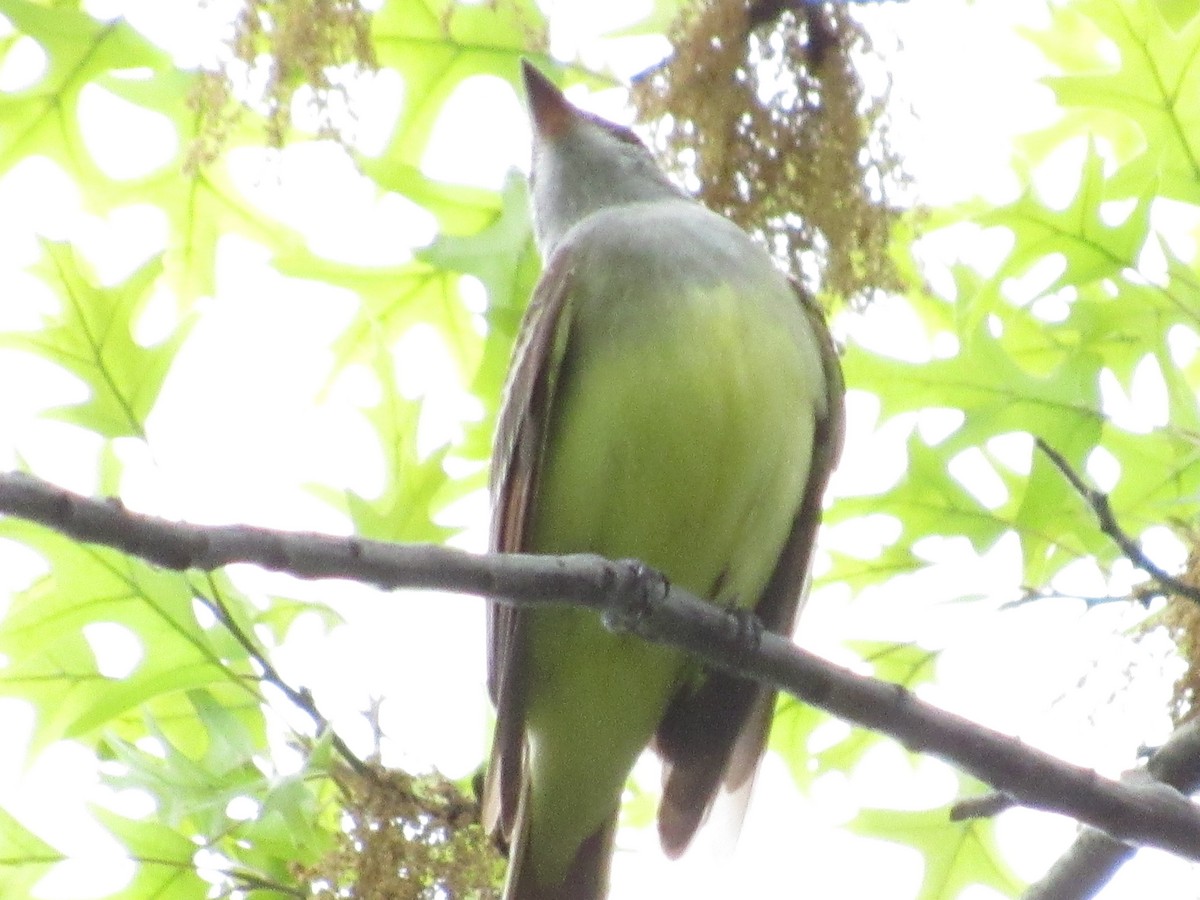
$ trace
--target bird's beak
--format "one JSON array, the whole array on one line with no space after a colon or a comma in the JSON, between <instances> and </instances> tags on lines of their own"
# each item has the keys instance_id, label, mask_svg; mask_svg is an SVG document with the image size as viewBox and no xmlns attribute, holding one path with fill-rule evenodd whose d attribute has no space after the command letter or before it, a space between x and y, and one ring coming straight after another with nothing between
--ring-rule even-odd
<instances>
[{"instance_id":1,"label":"bird's beak","mask_svg":"<svg viewBox=\"0 0 1200 900\"><path fill-rule=\"evenodd\" d=\"M535 132L539 138L553 140L565 133L577 115L577 111L566 99L560 90L528 60L522 59L521 65L528 106Z\"/></svg>"}]
</instances>

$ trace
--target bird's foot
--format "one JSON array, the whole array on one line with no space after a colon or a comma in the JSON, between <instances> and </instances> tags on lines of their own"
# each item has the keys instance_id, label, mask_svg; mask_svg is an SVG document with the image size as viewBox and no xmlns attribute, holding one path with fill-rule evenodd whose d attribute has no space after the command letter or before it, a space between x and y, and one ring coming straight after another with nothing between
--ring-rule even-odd
<instances>
[{"instance_id":1,"label":"bird's foot","mask_svg":"<svg viewBox=\"0 0 1200 900\"><path fill-rule=\"evenodd\" d=\"M734 652L736 660L735 669L739 669L744 661L754 656L760 648L765 627L753 609L735 608L727 610L732 627L729 629L727 639Z\"/></svg>"},{"instance_id":2,"label":"bird's foot","mask_svg":"<svg viewBox=\"0 0 1200 900\"><path fill-rule=\"evenodd\" d=\"M626 559L617 561L613 567L608 599L603 615L604 626L614 633L632 633L652 638L654 630L653 622L655 608L668 595L670 584L664 575L639 561Z\"/></svg>"}]
</instances>

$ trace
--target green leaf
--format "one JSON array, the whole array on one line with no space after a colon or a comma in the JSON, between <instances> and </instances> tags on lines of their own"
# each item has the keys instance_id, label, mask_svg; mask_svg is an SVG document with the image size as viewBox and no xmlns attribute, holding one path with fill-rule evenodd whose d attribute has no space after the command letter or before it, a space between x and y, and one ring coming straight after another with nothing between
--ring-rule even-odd
<instances>
[{"instance_id":1,"label":"green leaf","mask_svg":"<svg viewBox=\"0 0 1200 900\"><path fill-rule=\"evenodd\" d=\"M1136 124L1143 136L1142 151L1156 161L1161 175L1160 194L1190 203L1200 202L1200 10L1175 3L1165 8L1153 0L1079 0L1068 7L1052 8L1053 23L1049 30L1028 34L1066 74L1046 79L1061 104L1118 114ZM1101 53L1104 39L1116 48L1120 61L1115 68ZM1092 39L1085 43L1084 32ZM1072 36L1064 41L1064 32Z\"/></svg>"},{"instance_id":2,"label":"green leaf","mask_svg":"<svg viewBox=\"0 0 1200 900\"><path fill-rule=\"evenodd\" d=\"M0 519L0 536L23 542L47 558L51 573L15 597L0 627L0 650L10 661L0 672L0 694L29 699L38 711L32 744L35 750L60 737L94 737L101 727L134 741L145 733L142 717L147 710L188 731L189 739L195 737L196 715L179 709L180 692L206 686L234 710L257 709L257 696L245 652L235 647L236 655L221 655L212 641L223 629L204 630L198 623L192 606L195 590L184 575L160 570L111 550L80 544L28 522ZM82 631L92 624L114 624L127 630L140 646L141 658L122 679L104 676Z\"/></svg>"},{"instance_id":3,"label":"green leaf","mask_svg":"<svg viewBox=\"0 0 1200 900\"><path fill-rule=\"evenodd\" d=\"M326 633L345 622L344 617L324 603L282 596L273 596L262 611L255 618L255 634L259 633L257 629L265 629L275 644L283 643L289 630L296 620L307 614L315 616Z\"/></svg>"},{"instance_id":4,"label":"green leaf","mask_svg":"<svg viewBox=\"0 0 1200 900\"><path fill-rule=\"evenodd\" d=\"M1043 453L1034 453L1031 469L1014 522L1021 540L1024 559L1024 584L1043 584L1063 565L1089 554L1104 554L1111 551L1111 544L1100 534L1090 508ZM1098 435L1082 431L1059 444L1051 442L1051 446L1066 457L1077 471L1082 470L1082 463L1095 443Z\"/></svg>"},{"instance_id":5,"label":"green leaf","mask_svg":"<svg viewBox=\"0 0 1200 900\"><path fill-rule=\"evenodd\" d=\"M815 580L815 584L835 584L844 585L853 590L859 591L866 587L884 582L895 576L915 572L927 567L928 562L915 555L909 547L901 544L892 544L866 558L829 550L832 567ZM843 506L843 501L837 501L826 520L832 522L850 518L849 510Z\"/></svg>"},{"instance_id":6,"label":"green leaf","mask_svg":"<svg viewBox=\"0 0 1200 900\"><path fill-rule=\"evenodd\" d=\"M496 191L475 187L438 182L425 176L416 165L399 162L385 155L375 158L359 155L356 160L361 171L383 189L397 193L420 205L434 215L441 231L451 234L470 234L483 227L494 218L497 207Z\"/></svg>"},{"instance_id":7,"label":"green leaf","mask_svg":"<svg viewBox=\"0 0 1200 900\"><path fill-rule=\"evenodd\" d=\"M299 772L282 776L273 775L261 759L261 737L250 733L234 715L206 691L192 691L188 696L206 730L205 742L184 747L174 743L150 720L147 733L155 739L156 752L148 752L120 740L110 740L109 746L122 772L106 775L106 781L116 789L137 788L156 798L156 819L198 844L222 853L235 861L238 872L253 872L258 880L287 885L293 880L292 867L298 862L312 864L329 848L332 836L321 821L319 792L327 780L310 762ZM258 807L254 817L231 819L228 810L232 800L252 800Z\"/></svg>"},{"instance_id":8,"label":"green leaf","mask_svg":"<svg viewBox=\"0 0 1200 900\"><path fill-rule=\"evenodd\" d=\"M194 858L199 848L186 836L158 822L129 819L101 808L95 808L94 813L104 826L125 845L131 858L138 862L133 881L125 888L104 900L205 900L212 886L200 877L196 869Z\"/></svg>"},{"instance_id":9,"label":"green leaf","mask_svg":"<svg viewBox=\"0 0 1200 900\"><path fill-rule=\"evenodd\" d=\"M441 495L451 480L443 465L449 447L441 446L422 459L417 452L417 440L423 403L404 399L395 380L394 367L389 356L381 350L375 356L374 370L381 390L381 400L366 413L373 426L383 452L384 488L378 497L368 498L351 489L338 492L323 486L313 486L311 490L335 504L342 500L358 535L372 539L414 542L442 542L455 531L435 523L434 516L440 505Z\"/></svg>"},{"instance_id":10,"label":"green leaf","mask_svg":"<svg viewBox=\"0 0 1200 900\"><path fill-rule=\"evenodd\" d=\"M489 322L502 310L511 334L515 335L517 325L541 268L540 259L534 246L528 194L524 178L515 172L509 175L499 196L499 206L490 208L486 221L469 236L442 234L427 248L420 251L419 258L435 267L476 276L487 290Z\"/></svg>"},{"instance_id":11,"label":"green leaf","mask_svg":"<svg viewBox=\"0 0 1200 900\"><path fill-rule=\"evenodd\" d=\"M1113 431L1107 434L1103 445L1121 462L1122 470L1121 477L1110 496L1117 516L1125 530L1134 534L1145 528L1165 522L1193 520L1200 512L1200 450L1193 433L1176 431L1173 427L1142 435Z\"/></svg>"},{"instance_id":12,"label":"green leaf","mask_svg":"<svg viewBox=\"0 0 1200 900\"><path fill-rule=\"evenodd\" d=\"M487 330L477 368L470 389L484 404L485 414L480 421L468 427L465 443L455 448L455 453L468 459L485 460L490 457L494 422L514 341L525 309L541 271L541 262L534 243L524 179L514 173L507 180L501 195L501 206L488 225L469 237L442 235L420 255L422 259L434 265L478 278L487 292L488 302L486 313Z\"/></svg>"},{"instance_id":13,"label":"green leaf","mask_svg":"<svg viewBox=\"0 0 1200 900\"><path fill-rule=\"evenodd\" d=\"M352 291L359 296L362 307L347 329L334 343L335 365L339 369L355 362L373 363L376 355L417 325L429 325L438 331L460 371L471 372L477 362L482 341L469 310L463 302L459 289L459 275L419 261L393 266L371 267L330 261L301 250L279 255L275 263L282 274L310 279Z\"/></svg>"},{"instance_id":14,"label":"green leaf","mask_svg":"<svg viewBox=\"0 0 1200 900\"><path fill-rule=\"evenodd\" d=\"M860 641L848 643L848 647L858 653L864 662L871 665L873 677L913 690L920 685L933 680L936 663L941 653L912 643L873 642ZM867 751L886 739L871 731L856 727L842 740L816 754L820 771L837 771L850 772L860 762Z\"/></svg>"},{"instance_id":15,"label":"green leaf","mask_svg":"<svg viewBox=\"0 0 1200 900\"><path fill-rule=\"evenodd\" d=\"M533 48L547 45L547 23L537 4L529 0L492 4L461 4L446 0L389 0L372 17L372 35L379 64L397 70L404 82L404 106L387 147L380 156L394 163L418 167L428 139L447 99L464 80L475 75L493 75L509 81L517 75L519 57Z\"/></svg>"},{"instance_id":16,"label":"green leaf","mask_svg":"<svg viewBox=\"0 0 1200 900\"><path fill-rule=\"evenodd\" d=\"M91 396L84 402L55 408L49 414L111 438L129 436L145 438L145 419L156 401L177 350L187 334L189 323L181 324L168 338L153 346L143 346L134 339L138 319L149 300L162 269L161 257L153 257L121 284L101 288L71 246L44 241L46 256L41 270L47 283L55 287L62 301L61 311L36 332L0 334L0 345L32 352L67 370L90 388Z\"/></svg>"},{"instance_id":17,"label":"green leaf","mask_svg":"<svg viewBox=\"0 0 1200 900\"><path fill-rule=\"evenodd\" d=\"M263 799L260 815L239 830L239 837L253 844L260 859L259 864L275 871L277 877L286 873L290 865L296 861L312 865L332 844L332 834L319 827L318 801L306 779L312 774L305 772L284 777L272 784Z\"/></svg>"},{"instance_id":18,"label":"green leaf","mask_svg":"<svg viewBox=\"0 0 1200 900\"><path fill-rule=\"evenodd\" d=\"M1030 189L1014 203L980 215L976 220L983 226L1000 226L1010 229L1015 239L1013 250L1006 258L997 277L1022 274L1035 263L1054 253L1062 254L1066 262L1065 269L1045 291L1050 292L1067 285L1079 285L1120 274L1124 269L1134 266L1149 233L1150 196L1137 196L1133 210L1117 225L1107 224L1101 216L1101 206L1105 201L1122 198L1127 195L1113 196L1107 188L1103 158L1097 151L1094 140L1089 141L1078 190L1072 202L1061 211L1048 208Z\"/></svg>"},{"instance_id":19,"label":"green leaf","mask_svg":"<svg viewBox=\"0 0 1200 900\"><path fill-rule=\"evenodd\" d=\"M1100 405L1099 376L1104 360L1083 349L1062 355L1062 362L1051 372L1040 376L1023 370L1009 353L1005 336L996 337L983 327L965 336L959 353L952 358L910 363L852 351L843 364L849 384L896 385L902 389L880 389L881 419L930 408L960 409L965 416L963 423L934 449L914 436L908 442L908 467L900 482L882 495L842 498L828 513L830 523L879 513L894 515L903 525L897 544L906 548L927 535L963 535L982 553L1011 527L1021 538L1028 584L1039 582L1085 549L1104 546L1095 529L1079 516L1067 521L1062 510L1082 511L1072 489L1035 459L1032 479L1023 487L996 468L1014 496L998 509L989 509L949 473L947 466L956 453L968 448L982 448L990 438L1021 431L1041 437L1079 466L1099 440L1105 420Z\"/></svg>"},{"instance_id":20,"label":"green leaf","mask_svg":"<svg viewBox=\"0 0 1200 900\"><path fill-rule=\"evenodd\" d=\"M66 857L28 830L7 812L0 808L0 895L13 898L33 896L33 887L55 865Z\"/></svg>"},{"instance_id":21,"label":"green leaf","mask_svg":"<svg viewBox=\"0 0 1200 900\"><path fill-rule=\"evenodd\" d=\"M163 256L164 270L180 303L187 304L196 298L216 294L215 270L218 241L224 236L241 235L281 255L299 251L304 242L300 234L251 203L235 185L229 173L229 152L238 147L261 147L263 132L259 119L244 110L231 121L222 123L223 156L202 167L195 167L189 159L196 141L202 139L203 119L196 113L194 99L200 76L197 72L174 69L137 78L103 78L98 83L116 96L170 121L177 136L177 150L161 166L143 175L121 181L87 181L84 198L90 207L101 212L123 204L152 203L167 217L170 237Z\"/></svg>"},{"instance_id":22,"label":"green leaf","mask_svg":"<svg viewBox=\"0 0 1200 900\"><path fill-rule=\"evenodd\" d=\"M924 877L916 900L955 900L963 889L977 885L993 888L1005 896L1018 896L1026 886L1003 860L996 850L992 824L979 821L952 823L945 807L930 810L912 811L889 809L870 809L862 811L850 824L850 830L863 836L913 846L925 861Z\"/></svg>"},{"instance_id":23,"label":"green leaf","mask_svg":"<svg viewBox=\"0 0 1200 900\"><path fill-rule=\"evenodd\" d=\"M801 790L807 789L821 770L809 749L812 735L818 726L831 720L829 715L786 694L782 694L777 697L768 743L769 749L779 754L788 767L794 781Z\"/></svg>"},{"instance_id":24,"label":"green leaf","mask_svg":"<svg viewBox=\"0 0 1200 900\"><path fill-rule=\"evenodd\" d=\"M857 517L883 513L895 516L903 526L896 542L908 548L919 538L931 535L961 535L967 537L978 552L983 552L1010 528L1010 522L1001 510L990 510L946 471L946 456L937 449L929 447L914 435L908 443L908 466L899 483L881 495L842 498L830 512L829 522L838 522Z\"/></svg>"},{"instance_id":25,"label":"green leaf","mask_svg":"<svg viewBox=\"0 0 1200 900\"><path fill-rule=\"evenodd\" d=\"M911 642L900 643L871 641L849 642L848 647L858 653L864 662L871 665L874 677L912 689L933 679L935 666L941 654L940 650L933 650Z\"/></svg>"},{"instance_id":26,"label":"green leaf","mask_svg":"<svg viewBox=\"0 0 1200 900\"><path fill-rule=\"evenodd\" d=\"M111 735L106 742L115 762L122 766L124 773L105 776L115 788L138 788L155 798L158 820L172 827L201 835L208 841L216 841L228 832L230 824L225 807L236 797L254 797L266 790L266 779L256 764L256 754L260 751L251 733L240 720L205 690L188 691L188 699L204 730L205 739L185 746L172 741L150 717L146 723L146 735L152 739L157 751L151 753Z\"/></svg>"},{"instance_id":27,"label":"green leaf","mask_svg":"<svg viewBox=\"0 0 1200 900\"><path fill-rule=\"evenodd\" d=\"M868 354L851 348L843 360L847 383L882 386L892 384L903 389L880 391L881 422L904 412L913 412L928 408L954 408L966 412L966 420L953 437L953 448L979 444L991 436L1031 430L1049 439L1082 428L1098 429L1103 417L1099 410L1099 390L1095 380L1099 361L1073 359L1048 376L1034 376L1016 365L1003 342L981 329L964 337L961 351L953 357L913 363Z\"/></svg>"},{"instance_id":28,"label":"green leaf","mask_svg":"<svg viewBox=\"0 0 1200 900\"><path fill-rule=\"evenodd\" d=\"M61 4L50 6L25 0L0 0L0 12L23 34L35 40L46 54L48 67L38 82L20 91L0 93L0 172L10 171L20 160L38 155L51 159L80 184L97 183L107 180L89 155L80 131L78 105L80 91L105 73L148 68L156 73L170 68L170 56L149 42L122 19L102 23L83 11Z\"/></svg>"},{"instance_id":29,"label":"green leaf","mask_svg":"<svg viewBox=\"0 0 1200 900\"><path fill-rule=\"evenodd\" d=\"M844 738L815 752L811 748L812 736L817 727L830 721L829 715L787 695L781 695L777 699L769 746L781 755L788 767L798 788L806 790L820 773L832 771L851 772L868 750L887 739L876 733L862 728L851 728ZM931 680L939 653L910 643L872 642L862 641L847 645L872 666L874 677L912 689Z\"/></svg>"}]
</instances>

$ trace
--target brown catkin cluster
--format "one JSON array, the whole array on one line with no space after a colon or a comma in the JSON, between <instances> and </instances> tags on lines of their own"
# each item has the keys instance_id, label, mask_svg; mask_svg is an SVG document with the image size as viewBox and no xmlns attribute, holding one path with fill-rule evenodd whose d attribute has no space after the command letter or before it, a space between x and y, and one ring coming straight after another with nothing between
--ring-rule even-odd
<instances>
[{"instance_id":1,"label":"brown catkin cluster","mask_svg":"<svg viewBox=\"0 0 1200 900\"><path fill-rule=\"evenodd\" d=\"M337 67L350 66L371 70L377 67L370 35L370 16L359 0L246 0L235 19L228 45L229 59L201 76L190 98L201 122L187 162L191 170L212 161L221 150L232 127L238 122L241 101L263 107L267 139L269 146L281 148L292 125L293 99L300 88L309 88L319 135L339 138L332 99L345 96L345 87L335 81ZM243 76L234 72L243 66L247 69L264 68L265 75L259 96L245 97L245 90L237 87Z\"/></svg>"},{"instance_id":2,"label":"brown catkin cluster","mask_svg":"<svg viewBox=\"0 0 1200 900\"><path fill-rule=\"evenodd\" d=\"M1200 605L1190 598L1181 596L1170 596L1166 607L1154 621L1166 628L1186 667L1174 685L1170 709L1173 722L1177 726L1191 720L1197 713L1197 703L1200 696ZM1200 590L1200 544L1196 544L1194 535L1186 571L1180 580L1193 588Z\"/></svg>"},{"instance_id":3,"label":"brown catkin cluster","mask_svg":"<svg viewBox=\"0 0 1200 900\"><path fill-rule=\"evenodd\" d=\"M879 291L897 291L905 287L889 252L898 210L889 205L888 192L907 182L898 157L889 147L886 125L887 79L882 77L874 95L865 86L859 70L872 53L868 37L844 4L773 0L706 0L676 25L673 56L638 80L633 94L641 119L651 123L655 143L666 153L665 166L693 187L704 203L760 237L811 291L863 303Z\"/></svg>"},{"instance_id":4,"label":"brown catkin cluster","mask_svg":"<svg viewBox=\"0 0 1200 900\"><path fill-rule=\"evenodd\" d=\"M369 778L345 768L336 776L344 794L343 827L338 847L315 867L296 872L300 881L309 886L313 900L440 900L447 897L457 900L495 900L504 869L504 860L481 827L478 802L438 773L416 776L375 766Z\"/></svg>"}]
</instances>

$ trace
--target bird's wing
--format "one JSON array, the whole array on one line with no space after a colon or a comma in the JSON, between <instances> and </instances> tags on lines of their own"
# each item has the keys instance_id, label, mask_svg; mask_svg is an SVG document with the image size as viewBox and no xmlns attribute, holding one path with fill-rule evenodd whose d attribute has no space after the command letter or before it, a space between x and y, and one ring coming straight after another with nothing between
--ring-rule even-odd
<instances>
[{"instance_id":1,"label":"bird's wing","mask_svg":"<svg viewBox=\"0 0 1200 900\"><path fill-rule=\"evenodd\" d=\"M707 815L722 783L728 790L748 789L766 743L773 712L775 693L753 682L712 670L697 689L679 694L672 702L655 735L655 747L664 762L664 787L658 815L659 834L664 850L673 857L682 853ZM826 485L841 453L844 436L844 383L836 349L818 304L793 280L793 286L820 346L827 408L817 412L810 470L802 499L774 571L754 609L766 629L790 636L806 589Z\"/></svg>"},{"instance_id":2,"label":"bird's wing","mask_svg":"<svg viewBox=\"0 0 1200 900\"><path fill-rule=\"evenodd\" d=\"M529 515L536 490L557 379L567 343L569 317L566 313L572 277L569 247L552 255L532 296L520 328L497 425L491 476L492 517L489 549L493 552L520 552L525 549ZM510 836L520 796L524 731L524 697L520 674L525 646L524 632L527 612L502 604L488 603L488 689L498 717L483 796L483 821L488 830Z\"/></svg>"}]
</instances>

